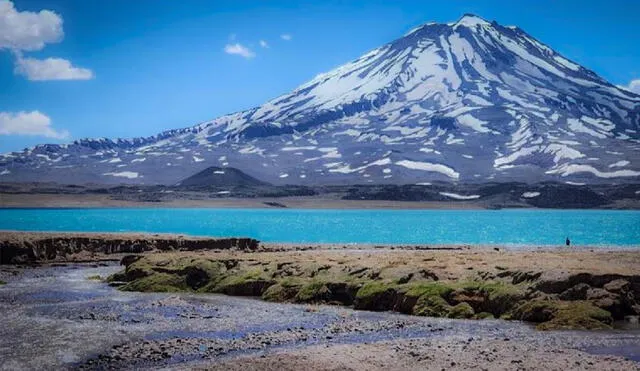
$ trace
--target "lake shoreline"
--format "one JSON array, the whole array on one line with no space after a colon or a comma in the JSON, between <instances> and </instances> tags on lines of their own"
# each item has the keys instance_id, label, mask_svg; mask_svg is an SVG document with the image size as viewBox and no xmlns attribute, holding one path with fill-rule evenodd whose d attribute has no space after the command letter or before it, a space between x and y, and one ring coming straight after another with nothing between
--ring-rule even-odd
<instances>
[{"instance_id":1,"label":"lake shoreline","mask_svg":"<svg viewBox=\"0 0 640 371\"><path fill-rule=\"evenodd\" d=\"M235 239L254 243L249 250L268 252L323 250L335 251L346 250L357 250L373 252L380 251L470 251L489 252L498 251L581 252L608 251L625 252L639 252L640 245L573 245L569 247L560 244L556 245L522 244L449 244L427 243L422 244L404 243L393 244L387 243L368 243L348 242L342 243L288 242L269 242L259 241L246 236L234 237L194 235L179 233L124 232L87 232L65 231L40 231L0 230L0 248L8 243L14 243L31 247L41 241L51 242L55 245L82 245L78 240L114 241L121 245L132 244L138 245L146 242L151 244L151 249L155 248L158 240L162 240L165 244L178 243L174 246L169 246L164 250L182 249L187 251L194 249L188 245L192 242L209 244L197 249L204 250L219 250L218 243ZM109 255L134 253L143 251L126 250L119 252L112 251L108 252L92 251L95 259L105 258ZM68 261L80 262L80 258L92 260L94 258L83 256L76 256L72 253L59 258ZM53 259L38 259L44 262L57 260Z\"/></svg>"}]
</instances>

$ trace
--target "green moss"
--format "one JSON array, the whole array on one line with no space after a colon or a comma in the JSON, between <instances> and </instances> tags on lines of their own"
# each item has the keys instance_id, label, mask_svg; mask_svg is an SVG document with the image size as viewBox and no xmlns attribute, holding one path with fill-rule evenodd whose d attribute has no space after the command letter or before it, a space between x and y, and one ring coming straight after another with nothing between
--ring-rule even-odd
<instances>
[{"instance_id":1,"label":"green moss","mask_svg":"<svg viewBox=\"0 0 640 371\"><path fill-rule=\"evenodd\" d=\"M287 285L281 283L270 285L262 295L262 299L267 301L276 302L284 302L293 300L296 296L299 290L299 286Z\"/></svg>"},{"instance_id":2,"label":"green moss","mask_svg":"<svg viewBox=\"0 0 640 371\"><path fill-rule=\"evenodd\" d=\"M202 288L197 291L202 292L206 292L223 293L228 295L241 296L260 296L265 292L267 288L276 283L273 281L264 277L261 270L254 270L250 271L228 271L224 274L220 275Z\"/></svg>"},{"instance_id":3,"label":"green moss","mask_svg":"<svg viewBox=\"0 0 640 371\"><path fill-rule=\"evenodd\" d=\"M307 284L301 287L295 298L296 302L312 302L325 301L329 299L331 293L324 282L319 281L315 281Z\"/></svg>"},{"instance_id":4,"label":"green moss","mask_svg":"<svg viewBox=\"0 0 640 371\"><path fill-rule=\"evenodd\" d=\"M418 316L441 317L447 317L451 308L451 307L441 296L433 295L426 294L419 297L413 309L413 314Z\"/></svg>"},{"instance_id":5,"label":"green moss","mask_svg":"<svg viewBox=\"0 0 640 371\"><path fill-rule=\"evenodd\" d=\"M541 330L572 329L609 329L612 322L611 313L607 311L594 306L592 303L585 301L562 301L532 300L521 305L513 311L513 318L520 320L541 323L536 327Z\"/></svg>"},{"instance_id":6,"label":"green moss","mask_svg":"<svg viewBox=\"0 0 640 371\"><path fill-rule=\"evenodd\" d=\"M419 283L411 285L406 287L405 295L412 297L419 297L424 295L431 296L439 296L443 298L447 297L450 293L454 291L454 287L451 283L437 282L428 282L426 283Z\"/></svg>"},{"instance_id":7,"label":"green moss","mask_svg":"<svg viewBox=\"0 0 640 371\"><path fill-rule=\"evenodd\" d=\"M493 314L486 312L481 312L476 314L472 317L475 319L481 320L486 319L493 319L495 318Z\"/></svg>"},{"instance_id":8,"label":"green moss","mask_svg":"<svg viewBox=\"0 0 640 371\"><path fill-rule=\"evenodd\" d=\"M532 300L522 304L515 308L511 314L511 318L524 321L540 323L548 321L552 319L557 311L558 307L558 302L546 300Z\"/></svg>"},{"instance_id":9,"label":"green moss","mask_svg":"<svg viewBox=\"0 0 640 371\"><path fill-rule=\"evenodd\" d=\"M0 281L0 285L6 285L6 282L1 280Z\"/></svg>"},{"instance_id":10,"label":"green moss","mask_svg":"<svg viewBox=\"0 0 640 371\"><path fill-rule=\"evenodd\" d=\"M599 329L611 329L610 325L613 321L611 313L607 311L594 306L592 303L584 301L574 301L570 302L562 302L557 304L557 309L553 318L549 321L541 324L537 326L538 329L543 330L572 329L582 329L586 330Z\"/></svg>"},{"instance_id":11,"label":"green moss","mask_svg":"<svg viewBox=\"0 0 640 371\"><path fill-rule=\"evenodd\" d=\"M472 307L467 303L463 302L451 307L446 317L453 318L464 319L468 319L473 317L475 313Z\"/></svg>"},{"instance_id":12,"label":"green moss","mask_svg":"<svg viewBox=\"0 0 640 371\"><path fill-rule=\"evenodd\" d=\"M508 312L514 308L525 296L526 287L517 285L508 284L500 282L491 282L493 283L488 283L481 289L488 293L488 301L486 306L495 316L499 316Z\"/></svg>"},{"instance_id":13,"label":"green moss","mask_svg":"<svg viewBox=\"0 0 640 371\"><path fill-rule=\"evenodd\" d=\"M127 281L127 276L125 271L121 271L113 274L107 277L105 281L109 283L118 282L123 282Z\"/></svg>"},{"instance_id":14,"label":"green moss","mask_svg":"<svg viewBox=\"0 0 640 371\"><path fill-rule=\"evenodd\" d=\"M365 284L357 290L354 305L356 309L362 309L378 311L392 310L395 303L396 296L398 292L398 288L397 285L387 282L383 282L374 281Z\"/></svg>"},{"instance_id":15,"label":"green moss","mask_svg":"<svg viewBox=\"0 0 640 371\"><path fill-rule=\"evenodd\" d=\"M87 277L87 280L90 280L101 281L104 279L99 275L91 275Z\"/></svg>"},{"instance_id":16,"label":"green moss","mask_svg":"<svg viewBox=\"0 0 640 371\"><path fill-rule=\"evenodd\" d=\"M280 279L278 282L279 285L281 285L286 288L296 288L298 289L307 281L302 279L297 278L287 277L288 278Z\"/></svg>"},{"instance_id":17,"label":"green moss","mask_svg":"<svg viewBox=\"0 0 640 371\"><path fill-rule=\"evenodd\" d=\"M220 277L221 279L217 282L216 286L220 288L228 286L235 286L244 283L248 281L255 281L261 279L261 271L257 270L251 270L253 271L244 272L240 271L236 272L230 272L226 275Z\"/></svg>"},{"instance_id":18,"label":"green moss","mask_svg":"<svg viewBox=\"0 0 640 371\"><path fill-rule=\"evenodd\" d=\"M502 282L500 281L467 281L459 284L459 287L468 290L474 290L489 294L489 299L508 296L518 296L523 294L526 287Z\"/></svg>"},{"instance_id":19,"label":"green moss","mask_svg":"<svg viewBox=\"0 0 640 371\"><path fill-rule=\"evenodd\" d=\"M356 299L362 300L371 298L383 293L392 288L396 286L392 284L387 282L381 282L373 281L375 282L370 282L363 285L358 291L356 295Z\"/></svg>"},{"instance_id":20,"label":"green moss","mask_svg":"<svg viewBox=\"0 0 640 371\"><path fill-rule=\"evenodd\" d=\"M487 311L498 317L512 310L524 297L526 286L519 285L515 285L498 281L466 281L458 284L461 289L469 292L477 294L485 298L483 302L476 305L476 309L480 310Z\"/></svg>"},{"instance_id":21,"label":"green moss","mask_svg":"<svg viewBox=\"0 0 640 371\"><path fill-rule=\"evenodd\" d=\"M125 285L120 287L121 290L126 291L155 292L168 292L191 291L189 287L186 284L184 278L173 274L161 273L154 273L144 277L140 278L130 282Z\"/></svg>"}]
</instances>

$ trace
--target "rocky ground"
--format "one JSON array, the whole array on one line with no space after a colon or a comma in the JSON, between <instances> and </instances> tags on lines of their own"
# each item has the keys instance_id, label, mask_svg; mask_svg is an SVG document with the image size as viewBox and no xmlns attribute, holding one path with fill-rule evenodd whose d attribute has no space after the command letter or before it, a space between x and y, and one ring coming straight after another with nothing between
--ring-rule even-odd
<instances>
[{"instance_id":1,"label":"rocky ground","mask_svg":"<svg viewBox=\"0 0 640 371\"><path fill-rule=\"evenodd\" d=\"M59 234L7 232L0 234L0 263L30 264L54 261L88 261L122 257L123 270L107 278L108 282L124 291L220 293L235 296L259 297L267 301L318 304L334 304L372 311L393 311L421 316L475 319L500 318L538 323L538 329L590 329L611 328L613 321L637 321L640 314L640 253L636 250L567 250L541 249L507 250L497 247L441 246L363 246L262 244L249 238L214 239L168 235L114 234Z\"/></svg>"},{"instance_id":2,"label":"rocky ground","mask_svg":"<svg viewBox=\"0 0 640 371\"><path fill-rule=\"evenodd\" d=\"M560 348L556 345L532 344L527 342L513 341L509 338L497 339L480 339L469 337L467 338L423 339L401 340L364 344L349 344L314 346L301 349L275 352L267 354L244 356L214 364L193 368L212 370L297 370L305 369L324 370L509 370L638 370L638 364L622 360L618 357L589 355L577 350Z\"/></svg>"},{"instance_id":3,"label":"rocky ground","mask_svg":"<svg viewBox=\"0 0 640 371\"><path fill-rule=\"evenodd\" d=\"M122 292L107 285L101 279L119 270L119 266L106 263L90 264L57 264L34 268L0 267L1 277L8 282L0 287L0 310L3 314L3 324L0 328L0 369L164 369L295 370L307 368L316 370L477 369L567 370L574 369L611 370L639 370L640 354L640 329L585 331L540 331L520 322L493 320L482 321L410 316L388 312L360 311L337 306L275 303L215 294Z\"/></svg>"}]
</instances>

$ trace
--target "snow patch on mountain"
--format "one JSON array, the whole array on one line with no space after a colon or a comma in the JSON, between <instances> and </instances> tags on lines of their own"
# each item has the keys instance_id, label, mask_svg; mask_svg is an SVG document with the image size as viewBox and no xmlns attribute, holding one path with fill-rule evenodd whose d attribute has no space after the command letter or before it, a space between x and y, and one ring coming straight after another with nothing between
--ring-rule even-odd
<instances>
[{"instance_id":1,"label":"snow patch on mountain","mask_svg":"<svg viewBox=\"0 0 640 371\"><path fill-rule=\"evenodd\" d=\"M136 172L126 171L122 171L124 172L116 172L104 173L103 175L111 176L116 177L121 177L130 179L134 179L139 177L139 174Z\"/></svg>"},{"instance_id":2,"label":"snow patch on mountain","mask_svg":"<svg viewBox=\"0 0 640 371\"><path fill-rule=\"evenodd\" d=\"M454 193L446 192L439 192L440 195L450 198L458 200L472 200L477 199L481 197L480 195L463 195Z\"/></svg>"}]
</instances>

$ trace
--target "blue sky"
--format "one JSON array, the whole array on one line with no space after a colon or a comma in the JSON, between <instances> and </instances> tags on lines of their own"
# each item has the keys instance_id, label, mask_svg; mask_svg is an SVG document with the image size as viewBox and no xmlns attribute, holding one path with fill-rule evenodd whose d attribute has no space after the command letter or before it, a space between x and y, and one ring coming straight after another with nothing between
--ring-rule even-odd
<instances>
[{"instance_id":1,"label":"blue sky","mask_svg":"<svg viewBox=\"0 0 640 371\"><path fill-rule=\"evenodd\" d=\"M85 137L129 137L153 135L163 130L189 126L228 113L252 107L292 89L318 74L356 58L367 51L399 37L414 26L430 21L445 22L456 21L463 13L472 13L505 25L516 25L571 59L593 70L614 84L627 85L640 77L640 1L538 0L501 1L493 0L406 1L356 0L293 1L121 0L96 1L78 0L0 0L0 49L0 152L17 150L40 143L63 143ZM34 26L30 34L24 34L24 24Z\"/></svg>"}]
</instances>

